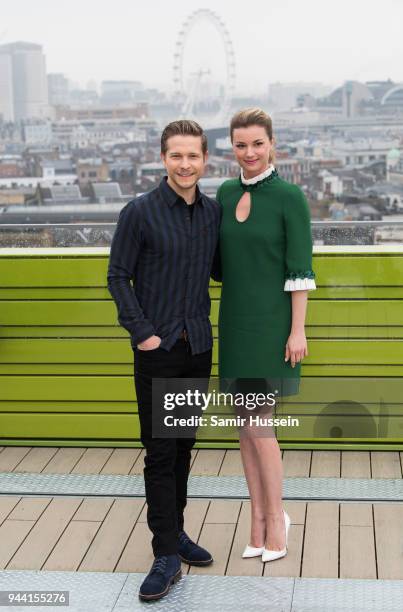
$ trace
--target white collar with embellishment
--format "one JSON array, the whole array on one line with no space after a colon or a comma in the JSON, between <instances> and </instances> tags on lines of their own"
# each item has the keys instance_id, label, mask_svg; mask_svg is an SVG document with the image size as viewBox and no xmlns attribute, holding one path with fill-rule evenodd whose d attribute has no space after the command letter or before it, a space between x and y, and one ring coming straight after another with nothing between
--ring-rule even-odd
<instances>
[{"instance_id":1,"label":"white collar with embellishment","mask_svg":"<svg viewBox=\"0 0 403 612\"><path fill-rule=\"evenodd\" d=\"M241 167L241 182L245 185L253 185L271 175L275 168L273 164L270 164L268 168L262 173L252 178L248 179L247 180L244 176L243 170Z\"/></svg>"}]
</instances>

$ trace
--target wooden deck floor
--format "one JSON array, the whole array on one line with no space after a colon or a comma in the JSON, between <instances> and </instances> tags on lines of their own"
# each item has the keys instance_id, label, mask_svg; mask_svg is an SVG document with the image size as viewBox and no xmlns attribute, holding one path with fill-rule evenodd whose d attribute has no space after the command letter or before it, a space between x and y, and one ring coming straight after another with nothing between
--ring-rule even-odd
<instances>
[{"instance_id":1,"label":"wooden deck floor","mask_svg":"<svg viewBox=\"0 0 403 612\"><path fill-rule=\"evenodd\" d=\"M285 558L264 566L259 559L241 560L241 553L249 537L249 501L190 499L186 513L186 531L212 552L216 562L208 568L191 568L190 573L222 575L256 575L304 577L403 579L403 503L284 502L292 521L289 538L289 553ZM27 569L89 571L138 572L148 571L152 558L144 499L61 497L32 497L0 496L0 569ZM0 447L0 472L13 472L103 474L142 474L143 451L135 449L92 448ZM403 452L330 451L288 451L283 451L284 477L402 478ZM194 450L192 460L192 475L224 475L243 474L238 450Z\"/></svg>"}]
</instances>

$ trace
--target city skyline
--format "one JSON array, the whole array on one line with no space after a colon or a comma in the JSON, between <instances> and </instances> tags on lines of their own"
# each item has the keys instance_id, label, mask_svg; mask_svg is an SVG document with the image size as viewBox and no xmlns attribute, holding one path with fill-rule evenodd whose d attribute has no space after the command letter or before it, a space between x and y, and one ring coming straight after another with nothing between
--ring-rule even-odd
<instances>
[{"instance_id":1,"label":"city skyline","mask_svg":"<svg viewBox=\"0 0 403 612\"><path fill-rule=\"evenodd\" d=\"M403 4L397 0L385 0L380 11L377 4L369 5L362 0L352 3L342 0L335 5L330 2L316 3L312 0L299 3L294 0L285 0L281 6L257 0L249 13L224 1L179 0L170 6L159 0L141 7L126 0L115 0L113 13L105 0L96 3L92 0L82 3L71 0L68 13L60 14L60 5L43 0L32 5L28 0L16 0L7 12L0 31L0 44L21 40L41 44L46 58L48 73L62 73L83 87L90 81L125 79L143 81L146 87L158 87L170 94L173 90L173 69L175 45L183 21L198 8L209 8L217 13L225 23L234 47L236 64L236 91L237 95L265 94L269 83L284 82L313 81L335 86L347 80L365 81L390 78L398 83L403 81L401 62L403 43L398 30L403 17ZM225 57L220 36L208 22L195 24L185 48L184 68L187 73L200 69L210 70L212 80L222 79L225 72ZM276 53L275 61L269 58Z\"/></svg>"}]
</instances>

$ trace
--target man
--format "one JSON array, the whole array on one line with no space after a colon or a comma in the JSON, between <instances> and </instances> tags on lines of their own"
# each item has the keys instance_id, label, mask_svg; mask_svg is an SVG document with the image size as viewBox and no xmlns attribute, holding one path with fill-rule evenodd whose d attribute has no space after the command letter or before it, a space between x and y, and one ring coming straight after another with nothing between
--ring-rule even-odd
<instances>
[{"instance_id":1,"label":"man","mask_svg":"<svg viewBox=\"0 0 403 612\"><path fill-rule=\"evenodd\" d=\"M108 288L116 303L119 323L130 332L132 347L135 353L135 381L142 442L146 450L144 473L146 496L148 506L147 521L153 534L152 543L155 560L149 573L140 587L139 597L143 600L159 599L167 594L171 585L181 578L181 560L191 565L209 565L213 560L210 553L190 540L184 530L183 512L186 504L188 475L194 438L152 438L152 378L208 378L211 372L212 336L210 320L209 277L217 242L220 214L218 203L201 193L196 183L203 173L207 159L207 139L200 126L195 121L181 120L169 124L163 131L161 139L161 157L167 172L157 188L130 201L121 211L111 247L108 275Z\"/></svg>"}]
</instances>

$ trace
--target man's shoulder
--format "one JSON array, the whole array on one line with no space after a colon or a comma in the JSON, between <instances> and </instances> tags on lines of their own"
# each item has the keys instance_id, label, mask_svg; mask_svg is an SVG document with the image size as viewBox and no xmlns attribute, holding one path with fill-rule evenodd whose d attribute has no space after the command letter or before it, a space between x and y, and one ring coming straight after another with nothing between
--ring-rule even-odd
<instances>
[{"instance_id":1,"label":"man's shoulder","mask_svg":"<svg viewBox=\"0 0 403 612\"><path fill-rule=\"evenodd\" d=\"M143 211L144 207L148 205L155 200L156 194L159 188L155 188L147 192L142 193L136 196L127 202L127 204L121 209L128 212L139 213Z\"/></svg>"},{"instance_id":2,"label":"man's shoulder","mask_svg":"<svg viewBox=\"0 0 403 612\"><path fill-rule=\"evenodd\" d=\"M213 198L209 196L202 192L200 192L204 202L207 206L213 209L217 209L218 212L219 210L219 204L216 199Z\"/></svg>"}]
</instances>

